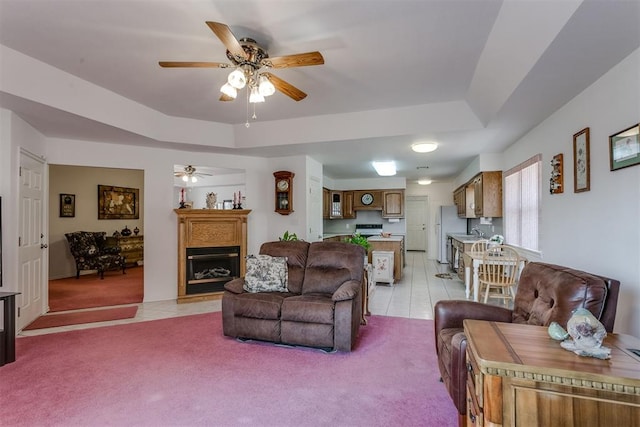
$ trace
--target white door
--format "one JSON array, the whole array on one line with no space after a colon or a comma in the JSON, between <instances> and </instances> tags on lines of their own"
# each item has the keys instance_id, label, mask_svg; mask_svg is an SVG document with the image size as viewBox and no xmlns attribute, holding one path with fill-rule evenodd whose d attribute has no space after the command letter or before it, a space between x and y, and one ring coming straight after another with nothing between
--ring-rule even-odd
<instances>
[{"instance_id":1,"label":"white door","mask_svg":"<svg viewBox=\"0 0 640 427\"><path fill-rule=\"evenodd\" d=\"M406 198L406 219L407 223L406 246L406 250L423 251L427 252L427 234L428 212L428 197L424 196L411 196Z\"/></svg>"},{"instance_id":2,"label":"white door","mask_svg":"<svg viewBox=\"0 0 640 427\"><path fill-rule=\"evenodd\" d=\"M44 161L26 151L21 151L20 156L19 198L20 202L19 211L19 255L18 290L21 294L18 298L18 322L17 329L20 330L46 311L45 261L47 244L44 235Z\"/></svg>"},{"instance_id":3,"label":"white door","mask_svg":"<svg viewBox=\"0 0 640 427\"><path fill-rule=\"evenodd\" d=\"M311 242L316 241L321 241L323 232L322 227L322 208L323 196L320 181L317 177L311 176L309 182L310 182L309 191L309 207L308 218L309 224L307 241Z\"/></svg>"}]
</instances>

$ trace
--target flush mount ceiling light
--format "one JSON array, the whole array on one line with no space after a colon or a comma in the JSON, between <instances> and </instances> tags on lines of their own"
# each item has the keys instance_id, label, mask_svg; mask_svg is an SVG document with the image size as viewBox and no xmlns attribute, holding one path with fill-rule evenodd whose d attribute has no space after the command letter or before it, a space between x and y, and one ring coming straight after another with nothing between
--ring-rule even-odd
<instances>
[{"instance_id":1,"label":"flush mount ceiling light","mask_svg":"<svg viewBox=\"0 0 640 427\"><path fill-rule=\"evenodd\" d=\"M378 175L383 176L392 176L396 174L396 166L394 161L390 161L378 162L374 161L372 164Z\"/></svg>"},{"instance_id":2,"label":"flush mount ceiling light","mask_svg":"<svg viewBox=\"0 0 640 427\"><path fill-rule=\"evenodd\" d=\"M421 179L416 182L420 185L430 185L432 182L432 180L428 179Z\"/></svg>"},{"instance_id":3,"label":"flush mount ceiling light","mask_svg":"<svg viewBox=\"0 0 640 427\"><path fill-rule=\"evenodd\" d=\"M412 150L419 153L426 153L431 152L436 150L438 146L438 144L434 142L427 142L425 143L416 143L411 146Z\"/></svg>"}]
</instances>

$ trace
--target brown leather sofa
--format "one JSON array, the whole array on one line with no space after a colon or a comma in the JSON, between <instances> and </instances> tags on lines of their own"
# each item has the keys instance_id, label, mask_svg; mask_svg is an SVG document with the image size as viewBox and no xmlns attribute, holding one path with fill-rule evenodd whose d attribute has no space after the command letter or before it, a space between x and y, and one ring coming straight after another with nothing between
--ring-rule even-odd
<instances>
[{"instance_id":1,"label":"brown leather sofa","mask_svg":"<svg viewBox=\"0 0 640 427\"><path fill-rule=\"evenodd\" d=\"M465 425L467 408L466 399L466 383L467 379L466 358L467 341L463 331L463 319L473 319L547 326L554 321L565 327L574 309L581 307L589 309L603 324L608 332L613 332L620 281L619 281L556 265L533 262L527 264L521 274L514 302L514 310L470 301L439 301L434 308L435 338L439 367L442 379L459 413L459 425Z\"/></svg>"},{"instance_id":2,"label":"brown leather sofa","mask_svg":"<svg viewBox=\"0 0 640 427\"><path fill-rule=\"evenodd\" d=\"M365 251L361 246L348 243L328 242L279 241L264 243L260 249L260 254L287 258L288 272L288 292L247 292L243 289L244 277L226 283L222 301L223 331L226 336L345 351L352 351L359 330L362 313L362 292L363 266Z\"/></svg>"}]
</instances>

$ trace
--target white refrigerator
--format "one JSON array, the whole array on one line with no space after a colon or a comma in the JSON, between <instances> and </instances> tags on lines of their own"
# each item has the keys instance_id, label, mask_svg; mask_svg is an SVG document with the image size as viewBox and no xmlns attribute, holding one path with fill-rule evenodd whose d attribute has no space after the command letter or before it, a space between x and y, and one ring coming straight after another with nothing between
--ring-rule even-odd
<instances>
[{"instance_id":1,"label":"white refrigerator","mask_svg":"<svg viewBox=\"0 0 640 427\"><path fill-rule=\"evenodd\" d=\"M466 234L467 230L467 219L458 217L456 206L440 206L436 213L436 234L438 247L437 250L437 260L441 263L447 263L448 259L447 254L448 250L447 246L447 233Z\"/></svg>"}]
</instances>

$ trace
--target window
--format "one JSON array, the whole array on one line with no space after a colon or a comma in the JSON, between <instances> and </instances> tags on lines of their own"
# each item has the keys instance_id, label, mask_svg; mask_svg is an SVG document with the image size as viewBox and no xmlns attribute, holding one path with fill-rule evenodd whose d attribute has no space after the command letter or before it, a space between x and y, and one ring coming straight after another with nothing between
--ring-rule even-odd
<instances>
[{"instance_id":1,"label":"window","mask_svg":"<svg viewBox=\"0 0 640 427\"><path fill-rule=\"evenodd\" d=\"M505 216L504 220L505 234L505 240L508 244L535 251L539 250L539 225L541 190L540 180L541 176L541 155L539 154L505 172Z\"/></svg>"}]
</instances>

